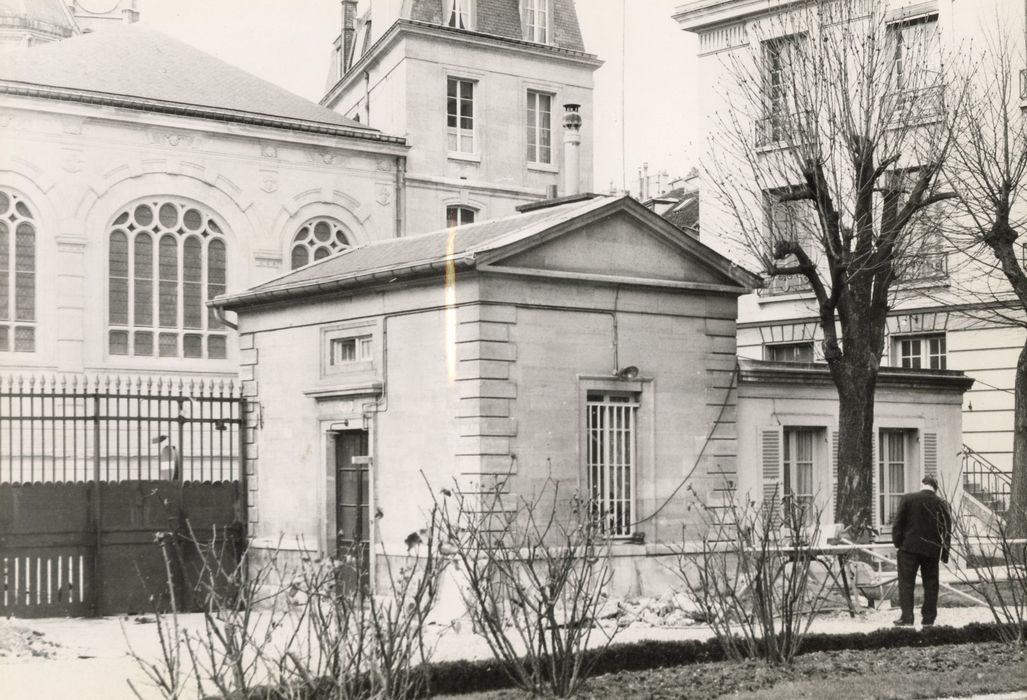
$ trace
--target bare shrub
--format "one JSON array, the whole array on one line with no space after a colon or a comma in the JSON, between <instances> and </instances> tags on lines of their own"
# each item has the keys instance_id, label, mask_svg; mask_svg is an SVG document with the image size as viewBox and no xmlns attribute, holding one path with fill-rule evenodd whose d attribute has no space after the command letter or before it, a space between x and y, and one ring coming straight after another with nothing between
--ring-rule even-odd
<instances>
[{"instance_id":1,"label":"bare shrub","mask_svg":"<svg viewBox=\"0 0 1027 700\"><path fill-rule=\"evenodd\" d=\"M952 532L952 556L948 567L959 581L976 597L985 602L999 628L999 633L1004 641L1019 646L1027 646L1024 626L1027 621L1027 539L1015 538L1007 518L975 507L965 498L958 499Z\"/></svg>"},{"instance_id":2,"label":"bare shrub","mask_svg":"<svg viewBox=\"0 0 1027 700\"><path fill-rule=\"evenodd\" d=\"M183 626L170 563L176 555L167 543L164 547L172 612L156 616L162 652L156 661L132 655L152 683L165 698L179 698L186 694L205 697L213 693L225 698L407 698L429 694L426 665L431 649L425 644L425 624L437 596L439 579L446 562L439 554L435 511L426 528L407 537L403 554L380 553L380 580L369 586L359 578L360 550L335 559L304 556L290 566L279 547L258 563L247 551L236 566L226 567L228 559L209 553L203 557L195 593L205 602L200 630L189 630ZM218 545L192 543L202 549Z\"/></svg>"},{"instance_id":3,"label":"bare shrub","mask_svg":"<svg viewBox=\"0 0 1027 700\"><path fill-rule=\"evenodd\" d=\"M506 479L500 479L493 488L480 488L471 493L444 489L437 501L442 529L448 539L447 548L453 555L466 582L463 594L477 634L483 637L516 686L535 695L566 697L576 694L593 671L602 653L616 635L616 625L610 631L597 626L597 614L606 599L606 588L612 577L609 542L589 502L575 495L561 502L559 482L548 478L536 496L529 498L506 493ZM601 638L599 653L585 653L597 631Z\"/></svg>"},{"instance_id":4,"label":"bare shrub","mask_svg":"<svg viewBox=\"0 0 1027 700\"><path fill-rule=\"evenodd\" d=\"M812 576L814 565L823 566L813 551L813 544L819 540L819 512L811 503L793 502L786 498L783 507L772 500L762 503L733 499L723 508L701 507L703 533L698 553L683 543L678 553L677 573L728 655L734 659L761 658L772 664L789 664L798 652L816 614L823 605L825 590L830 577L825 569L823 578Z\"/></svg>"}]
</instances>

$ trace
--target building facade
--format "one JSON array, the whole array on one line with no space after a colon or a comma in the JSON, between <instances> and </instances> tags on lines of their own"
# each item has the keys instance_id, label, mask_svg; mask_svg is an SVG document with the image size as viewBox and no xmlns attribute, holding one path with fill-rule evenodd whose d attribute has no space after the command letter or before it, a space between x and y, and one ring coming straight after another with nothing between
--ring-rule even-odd
<instances>
[{"instance_id":1,"label":"building facade","mask_svg":"<svg viewBox=\"0 0 1027 700\"><path fill-rule=\"evenodd\" d=\"M913 280L897 285L897 294L888 318L886 350L881 364L889 367L963 370L977 381L963 401L964 442L1002 472L1011 470L1014 368L1025 337L1022 327L1008 323L994 314L996 293L1005 284L961 252L940 244L934 252L924 257ZM787 39L787 23L777 20L802 3L761 0L694 0L680 4L674 16L684 30L699 34L699 94L707 135L718 131L718 117L741 92L731 67L753 59L760 63L754 74L763 76L765 91L772 91L785 61L775 48ZM815 299L799 276L769 277L766 287L739 300L738 346L741 357L779 361L813 362L823 360L822 339ZM938 56L950 56L964 47L980 43L1001 24L1011 37L1023 37L1024 7L1002 2L953 3L930 0L892 0L886 4L889 36L914 31L933 38ZM703 188L702 219L703 237L718 247L718 240L735 239L738 220L707 181ZM767 145L758 143L762 127L774 122L776 103L768 98L761 115L735 112L751 128L753 153L773 152ZM762 216L767 227L789 221L788 205L770 205ZM711 143L706 158L716 158L718 145ZM1023 40L1013 39L1013 47Z\"/></svg>"},{"instance_id":2,"label":"building facade","mask_svg":"<svg viewBox=\"0 0 1027 700\"><path fill-rule=\"evenodd\" d=\"M411 146L405 175L411 231L420 232L510 215L518 205L549 196L592 190L592 139L587 127L582 134L579 161L570 185L562 179L568 168L564 161L560 123L567 103L577 105L586 126L591 121L593 73L602 63L585 50L573 0L423 0L362 3L343 1L343 28L332 55L328 91L321 104L386 133L404 136Z\"/></svg>"}]
</instances>

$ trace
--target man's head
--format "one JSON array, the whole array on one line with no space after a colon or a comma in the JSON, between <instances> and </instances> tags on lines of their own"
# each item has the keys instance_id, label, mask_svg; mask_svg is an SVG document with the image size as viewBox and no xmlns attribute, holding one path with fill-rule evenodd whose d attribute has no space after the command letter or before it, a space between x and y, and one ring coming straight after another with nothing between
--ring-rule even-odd
<instances>
[{"instance_id":1,"label":"man's head","mask_svg":"<svg viewBox=\"0 0 1027 700\"><path fill-rule=\"evenodd\" d=\"M938 481L933 475L927 475L922 478L921 482L924 487L928 487L932 490L937 493L939 488Z\"/></svg>"}]
</instances>

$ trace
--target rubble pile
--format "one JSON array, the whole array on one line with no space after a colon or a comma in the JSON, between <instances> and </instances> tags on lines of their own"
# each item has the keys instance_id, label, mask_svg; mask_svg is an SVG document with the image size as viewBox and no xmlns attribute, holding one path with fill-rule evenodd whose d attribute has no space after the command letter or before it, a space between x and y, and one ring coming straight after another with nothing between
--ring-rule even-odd
<instances>
[{"instance_id":1,"label":"rubble pile","mask_svg":"<svg viewBox=\"0 0 1027 700\"><path fill-rule=\"evenodd\" d=\"M597 620L601 622L616 620L617 625L622 628L634 625L648 627L670 628L691 626L703 623L704 617L697 604L689 597L682 593L668 592L659 597L641 598L608 599L596 614Z\"/></svg>"}]
</instances>

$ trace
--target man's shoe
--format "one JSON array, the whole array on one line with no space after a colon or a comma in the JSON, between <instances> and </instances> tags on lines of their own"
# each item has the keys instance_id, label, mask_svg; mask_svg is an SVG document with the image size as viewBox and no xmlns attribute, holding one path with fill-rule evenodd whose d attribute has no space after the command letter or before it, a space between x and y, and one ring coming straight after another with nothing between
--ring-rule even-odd
<instances>
[{"instance_id":1,"label":"man's shoe","mask_svg":"<svg viewBox=\"0 0 1027 700\"><path fill-rule=\"evenodd\" d=\"M907 620L900 618L893 622L893 626L906 627L910 627L914 624L912 620Z\"/></svg>"}]
</instances>

